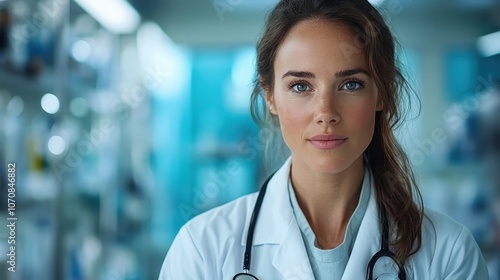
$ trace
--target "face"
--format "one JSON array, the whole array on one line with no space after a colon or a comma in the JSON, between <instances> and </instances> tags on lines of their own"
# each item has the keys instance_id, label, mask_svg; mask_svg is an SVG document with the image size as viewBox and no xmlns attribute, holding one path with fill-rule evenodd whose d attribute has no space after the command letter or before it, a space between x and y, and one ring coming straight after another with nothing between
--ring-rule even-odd
<instances>
[{"instance_id":1,"label":"face","mask_svg":"<svg viewBox=\"0 0 500 280\"><path fill-rule=\"evenodd\" d=\"M356 162L362 162L363 153L373 137L376 111L383 109L378 99L377 89L368 67L367 59L362 49L356 49L356 34L344 24L318 20L307 20L298 23L291 29L278 49L274 64L274 86L266 95L271 113L278 116L283 137L292 154L292 166L314 172L336 174L343 172Z\"/></svg>"}]
</instances>

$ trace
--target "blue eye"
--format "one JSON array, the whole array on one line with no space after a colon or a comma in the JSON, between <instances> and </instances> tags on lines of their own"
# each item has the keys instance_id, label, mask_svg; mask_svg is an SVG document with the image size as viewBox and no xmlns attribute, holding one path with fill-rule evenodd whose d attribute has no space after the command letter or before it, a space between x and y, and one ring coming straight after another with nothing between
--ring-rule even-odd
<instances>
[{"instance_id":1,"label":"blue eye","mask_svg":"<svg viewBox=\"0 0 500 280\"><path fill-rule=\"evenodd\" d=\"M359 90L363 88L363 84L361 82L355 81L347 81L342 87L343 90L354 91Z\"/></svg>"},{"instance_id":2,"label":"blue eye","mask_svg":"<svg viewBox=\"0 0 500 280\"><path fill-rule=\"evenodd\" d=\"M309 90L309 86L307 84L303 83L297 83L293 85L292 84L292 89L297 92L305 92Z\"/></svg>"}]
</instances>

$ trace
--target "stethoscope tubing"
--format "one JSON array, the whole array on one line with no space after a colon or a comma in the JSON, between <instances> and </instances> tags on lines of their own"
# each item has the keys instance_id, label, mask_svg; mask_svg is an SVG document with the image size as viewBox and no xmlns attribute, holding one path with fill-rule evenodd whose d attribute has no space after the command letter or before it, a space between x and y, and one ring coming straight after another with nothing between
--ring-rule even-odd
<instances>
[{"instance_id":1,"label":"stethoscope tubing","mask_svg":"<svg viewBox=\"0 0 500 280\"><path fill-rule=\"evenodd\" d=\"M252 214L247 235L246 250L245 248L244 259L243 270L246 274L250 270L251 256L251 252L253 240L253 236L257 220L261 207L267 188L268 184L274 173L269 176L263 184L256 201Z\"/></svg>"},{"instance_id":2,"label":"stethoscope tubing","mask_svg":"<svg viewBox=\"0 0 500 280\"><path fill-rule=\"evenodd\" d=\"M373 280L373 272L376 262L383 257L389 257L395 262L398 267L398 278L401 280L406 280L406 273L404 265L396 259L395 254L389 249L388 242L388 236L389 226L385 209L381 207L380 215L382 220L381 249L372 256L367 266L367 271L366 280ZM237 278L244 275L258 279L254 275L250 274L251 254L254 233L257 220L269 182L274 175L273 172L265 181L262 185L257 198L252 214L247 234L246 246L244 254L243 269L243 273L236 274L233 279Z\"/></svg>"}]
</instances>

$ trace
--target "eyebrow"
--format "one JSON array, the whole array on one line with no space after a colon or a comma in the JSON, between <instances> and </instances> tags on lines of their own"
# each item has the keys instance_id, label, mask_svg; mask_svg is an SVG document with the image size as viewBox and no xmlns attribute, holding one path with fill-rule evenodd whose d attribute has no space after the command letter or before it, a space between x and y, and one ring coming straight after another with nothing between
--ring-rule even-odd
<instances>
[{"instance_id":1,"label":"eyebrow","mask_svg":"<svg viewBox=\"0 0 500 280\"><path fill-rule=\"evenodd\" d=\"M353 69L341 70L334 75L338 78L346 77L361 73L366 74L364 75L370 76L370 74L365 70L361 68L357 68Z\"/></svg>"},{"instance_id":2,"label":"eyebrow","mask_svg":"<svg viewBox=\"0 0 500 280\"><path fill-rule=\"evenodd\" d=\"M300 78L315 78L315 76L313 73L305 71L287 71L282 77L282 79L288 76L292 76Z\"/></svg>"},{"instance_id":3,"label":"eyebrow","mask_svg":"<svg viewBox=\"0 0 500 280\"><path fill-rule=\"evenodd\" d=\"M369 72L361 68L356 68L354 69L348 69L339 71L335 73L335 77L339 78L351 76L356 74L361 73L365 74L369 76ZM282 77L282 79L289 76L292 76L300 78L315 78L315 76L313 73L305 71L287 71Z\"/></svg>"}]
</instances>

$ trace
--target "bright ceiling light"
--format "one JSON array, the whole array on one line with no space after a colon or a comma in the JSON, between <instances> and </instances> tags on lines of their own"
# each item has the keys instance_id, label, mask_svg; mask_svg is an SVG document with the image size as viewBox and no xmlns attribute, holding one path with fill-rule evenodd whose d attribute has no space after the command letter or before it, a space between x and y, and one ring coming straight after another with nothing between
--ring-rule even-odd
<instances>
[{"instance_id":1,"label":"bright ceiling light","mask_svg":"<svg viewBox=\"0 0 500 280\"><path fill-rule=\"evenodd\" d=\"M90 56L92 51L92 47L91 46L87 41L83 40L78 40L72 45L72 49L71 53L74 58L78 61L80 62L84 62L88 60Z\"/></svg>"},{"instance_id":2,"label":"bright ceiling light","mask_svg":"<svg viewBox=\"0 0 500 280\"><path fill-rule=\"evenodd\" d=\"M50 114L54 114L58 112L60 105L59 99L54 95L49 93L48 93L44 95L43 96L41 100L41 106L44 111Z\"/></svg>"},{"instance_id":3,"label":"bright ceiling light","mask_svg":"<svg viewBox=\"0 0 500 280\"><path fill-rule=\"evenodd\" d=\"M495 55L500 53L500 31L495 32L478 38L477 42L477 46L481 54L486 57Z\"/></svg>"},{"instance_id":4,"label":"bright ceiling light","mask_svg":"<svg viewBox=\"0 0 500 280\"><path fill-rule=\"evenodd\" d=\"M55 155L59 155L63 153L66 149L66 143L64 139L60 136L56 135L50 138L48 142L48 148L51 153Z\"/></svg>"},{"instance_id":5,"label":"bright ceiling light","mask_svg":"<svg viewBox=\"0 0 500 280\"><path fill-rule=\"evenodd\" d=\"M131 33L136 29L140 22L140 17L136 10L125 0L74 0L78 4L107 29L116 34Z\"/></svg>"}]
</instances>

